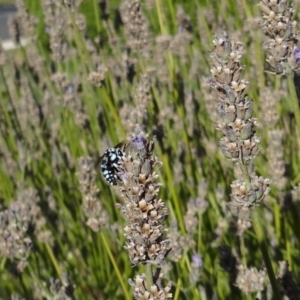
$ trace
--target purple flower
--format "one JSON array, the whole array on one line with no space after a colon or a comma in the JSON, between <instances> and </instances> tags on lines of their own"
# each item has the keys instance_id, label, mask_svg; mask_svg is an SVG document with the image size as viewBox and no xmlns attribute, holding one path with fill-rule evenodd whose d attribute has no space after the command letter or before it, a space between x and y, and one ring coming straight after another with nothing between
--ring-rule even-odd
<instances>
[{"instance_id":1,"label":"purple flower","mask_svg":"<svg viewBox=\"0 0 300 300\"><path fill-rule=\"evenodd\" d=\"M200 255L196 253L197 254L194 254L192 255L193 267L198 268L199 268L203 265L203 261L200 256Z\"/></svg>"},{"instance_id":2,"label":"purple flower","mask_svg":"<svg viewBox=\"0 0 300 300\"><path fill-rule=\"evenodd\" d=\"M127 177L126 178L126 173L127 172L121 171L117 173L120 180L123 182L125 181Z\"/></svg>"},{"instance_id":3,"label":"purple flower","mask_svg":"<svg viewBox=\"0 0 300 300\"><path fill-rule=\"evenodd\" d=\"M178 27L178 32L181 33L184 31L184 27L181 25L179 26Z\"/></svg>"},{"instance_id":4,"label":"purple flower","mask_svg":"<svg viewBox=\"0 0 300 300\"><path fill-rule=\"evenodd\" d=\"M293 55L294 53L294 60L295 58L296 63L300 63L300 49L298 46L294 51Z\"/></svg>"},{"instance_id":5,"label":"purple flower","mask_svg":"<svg viewBox=\"0 0 300 300\"><path fill-rule=\"evenodd\" d=\"M67 87L67 91L69 94L73 93L74 89L74 88L70 83Z\"/></svg>"},{"instance_id":6,"label":"purple flower","mask_svg":"<svg viewBox=\"0 0 300 300\"><path fill-rule=\"evenodd\" d=\"M132 139L132 141L135 145L138 150L140 150L144 148L145 147L145 143L146 141L144 137L140 135L136 135L138 136L134 136Z\"/></svg>"},{"instance_id":7,"label":"purple flower","mask_svg":"<svg viewBox=\"0 0 300 300\"><path fill-rule=\"evenodd\" d=\"M194 200L194 203L195 207L199 209L204 211L209 207L209 203L205 200L203 200L198 198Z\"/></svg>"}]
</instances>

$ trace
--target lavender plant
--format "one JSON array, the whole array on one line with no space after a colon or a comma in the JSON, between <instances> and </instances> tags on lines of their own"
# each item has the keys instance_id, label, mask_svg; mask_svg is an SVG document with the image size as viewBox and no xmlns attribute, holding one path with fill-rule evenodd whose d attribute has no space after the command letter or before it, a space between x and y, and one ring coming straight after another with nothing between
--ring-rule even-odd
<instances>
[{"instance_id":1,"label":"lavender plant","mask_svg":"<svg viewBox=\"0 0 300 300\"><path fill-rule=\"evenodd\" d=\"M9 20L11 42L0 41L0 270L0 299L221 299L249 299L256 294L257 298L274 299L275 284L281 286L279 296L297 299L299 292L299 194L297 186L299 179L298 137L295 133L294 111L289 108L285 76L271 76L263 72L265 67L274 73L287 73L288 82L294 84L298 70L297 32L295 20L299 18L296 2L293 9L284 1L262 1L260 7L248 1L191 1L85 0L79 1L17 0L18 13ZM259 7L263 8L265 18L260 23L271 38L266 43L269 66L265 66L258 27ZM240 43L225 35L215 39L213 33L224 29ZM212 40L214 45L210 64L208 54ZM267 233L268 248L264 244L263 230ZM217 97L211 92L211 87L217 91ZM250 82L242 79L242 73Z\"/></svg>"},{"instance_id":2,"label":"lavender plant","mask_svg":"<svg viewBox=\"0 0 300 300\"><path fill-rule=\"evenodd\" d=\"M270 180L259 177L252 172L251 167L252 161L258 153L258 146L259 140L255 133L256 120L252 118L253 106L251 101L245 93L247 82L241 78L241 73L243 69L240 62L242 57L243 47L242 43L236 42L227 35L227 33L224 33L222 38L215 37L213 41L214 48L210 55L213 64L211 70L212 76L209 81L212 88L216 90L217 96L216 106L221 120L218 124L217 129L221 131L223 136L220 142L221 149L225 157L229 159L234 163L238 163L242 172L242 178L235 180L231 185L231 200L229 204L232 210L237 216L239 220L237 226L243 226L243 230L240 230L241 235L247 227L243 221L246 218L252 213L253 223L264 258L268 273L275 297L279 299L279 291L266 245L265 238L260 223L261 221L256 208L268 193L269 189ZM251 287L249 291L244 289L246 293L263 290L261 286L257 286L256 290ZM239 287L239 280L237 284Z\"/></svg>"},{"instance_id":3,"label":"lavender plant","mask_svg":"<svg viewBox=\"0 0 300 300\"><path fill-rule=\"evenodd\" d=\"M295 117L299 135L300 129L300 117L298 101L293 80L299 72L299 62L298 35L296 31L296 26L297 22L293 19L294 10L288 1L260 1L259 6L263 14L264 21L261 21L261 27L264 33L269 39L264 43L264 47L268 53L266 61L267 61L276 74L288 74L288 80L292 106Z\"/></svg>"},{"instance_id":4,"label":"lavender plant","mask_svg":"<svg viewBox=\"0 0 300 300\"><path fill-rule=\"evenodd\" d=\"M151 298L156 299L164 299L173 298L170 292L171 286L170 282L165 288L161 285L162 274L160 274L159 266L165 259L171 248L169 239L164 236L164 230L163 223L168 216L168 212L163 201L157 197L160 188L160 184L156 182L158 176L155 171L161 164L153 154L154 146L154 139L148 140L148 135L145 135L138 127L135 134L131 137L131 141L128 146L127 153L123 159L119 170L121 182L120 192L125 199L124 204L119 206L127 222L127 226L124 229L126 241L125 248L128 252L130 260L133 265L146 264L147 274L135 277L134 281L130 281L135 299ZM157 266L156 272L151 266Z\"/></svg>"}]
</instances>

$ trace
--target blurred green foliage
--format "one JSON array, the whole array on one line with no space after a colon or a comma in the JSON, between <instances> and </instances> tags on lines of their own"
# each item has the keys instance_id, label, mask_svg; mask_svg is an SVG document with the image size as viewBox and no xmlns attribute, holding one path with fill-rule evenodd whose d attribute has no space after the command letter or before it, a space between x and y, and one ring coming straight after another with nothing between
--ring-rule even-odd
<instances>
[{"instance_id":1,"label":"blurred green foliage","mask_svg":"<svg viewBox=\"0 0 300 300\"><path fill-rule=\"evenodd\" d=\"M212 36L225 30L244 43L244 78L249 81L248 95L254 100L254 116L263 119L268 111L263 111L265 85L279 98L274 108L280 119L275 127L284 131L282 144L287 183L281 190L274 181L269 198L263 206L264 222L274 269L278 270L278 261L286 260L297 281L299 281L299 199L293 198L291 209L283 204L299 181L299 139L295 131L294 119L288 99L285 79L264 73L265 55L262 45L264 38L259 28L251 29L252 20L260 16L257 5L251 1L189 1L155 0L149 9L144 1L142 11L149 23L149 55L132 50L124 23L120 21L120 1L103 1L83 0L75 14L67 8L59 6L63 13L56 21L47 25L41 1L25 0L29 14L38 17L39 23L33 26L34 36L25 36L31 24L25 22L24 35L29 44L6 53L8 61L0 66L1 123L0 204L3 211L18 199L27 204L28 190L33 189L39 199L37 214L27 232L33 242L23 272L18 271L16 258L0 257L0 299L57 299L50 288L50 278L63 279L66 272L75 286L75 299L130 299L131 291L127 280L145 271L144 266L132 267L124 247L123 229L126 225L115 204L122 201L118 191L110 187L100 174L97 179L101 204L109 216L109 226L96 234L87 226L77 174L79 157L91 156L96 160L106 150L132 134L129 122L138 105L137 92L142 75L149 74L151 86L141 124L146 132L157 136L155 153L164 166L158 171L161 184L160 198L167 203L170 214L167 222L169 227L177 221L179 236L185 241L180 244L182 252L178 262L169 261L170 272L165 277L173 282L173 299L253 299L254 295L244 295L234 284L231 277L220 264L220 246L228 245L239 261L249 267L255 266L259 270L264 268L256 237L250 227L241 238L235 233L235 218L228 218L226 202L230 199L230 185L236 178L232 163L226 160L217 147L221 136L215 129L218 120L213 118L214 102L204 84L210 76ZM255 170L260 175L271 177L268 133L272 128L266 126L257 128L261 141L261 155L255 161ZM189 237L185 218L189 201L195 199L206 200L209 206L202 215L196 211L197 232ZM109 68L101 87L95 87L89 78L90 71L96 71L99 64ZM180 40L181 24L177 13L182 10L189 19L191 41ZM203 260L196 283L191 281L192 256L197 252ZM61 41L50 40L49 27L61 34ZM83 15L87 26L80 30L78 12ZM53 56L55 45L63 56L59 58ZM169 46L161 46L160 37L168 39ZM39 233L52 236L45 243ZM187 244L193 240L193 247Z\"/></svg>"}]
</instances>

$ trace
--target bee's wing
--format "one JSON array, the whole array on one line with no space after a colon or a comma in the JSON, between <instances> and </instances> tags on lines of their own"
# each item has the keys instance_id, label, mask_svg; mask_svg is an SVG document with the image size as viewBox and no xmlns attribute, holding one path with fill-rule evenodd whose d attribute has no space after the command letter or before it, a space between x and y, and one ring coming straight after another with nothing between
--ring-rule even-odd
<instances>
[{"instance_id":1,"label":"bee's wing","mask_svg":"<svg viewBox=\"0 0 300 300\"><path fill-rule=\"evenodd\" d=\"M94 164L94 167L97 168L98 168L102 160L104 155L103 155L98 158L96 160Z\"/></svg>"},{"instance_id":2,"label":"bee's wing","mask_svg":"<svg viewBox=\"0 0 300 300\"><path fill-rule=\"evenodd\" d=\"M118 148L122 150L123 151L127 148L128 144L128 142L127 141L123 141L119 143L115 146L114 147L114 148Z\"/></svg>"}]
</instances>

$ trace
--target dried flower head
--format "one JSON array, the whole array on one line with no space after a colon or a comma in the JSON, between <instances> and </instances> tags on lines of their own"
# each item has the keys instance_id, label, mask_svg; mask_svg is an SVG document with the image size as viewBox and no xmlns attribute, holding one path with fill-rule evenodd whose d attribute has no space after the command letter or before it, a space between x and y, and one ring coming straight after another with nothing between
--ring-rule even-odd
<instances>
[{"instance_id":1,"label":"dried flower head","mask_svg":"<svg viewBox=\"0 0 300 300\"><path fill-rule=\"evenodd\" d=\"M194 254L193 253L192 258L191 269L189 275L189 279L191 283L192 284L196 284L200 279L200 274L201 268L203 265L203 261L201 257L198 253Z\"/></svg>"},{"instance_id":2,"label":"dried flower head","mask_svg":"<svg viewBox=\"0 0 300 300\"><path fill-rule=\"evenodd\" d=\"M298 43L298 35L296 31L296 21L293 21L293 16L294 10L287 0L278 1L264 0L259 2L259 6L263 14L263 20L260 24L264 33L269 39L265 42L264 47L268 53L267 61L275 72L276 74L280 74L288 72L291 70L299 70L300 65L297 47Z\"/></svg>"},{"instance_id":3,"label":"dried flower head","mask_svg":"<svg viewBox=\"0 0 300 300\"><path fill-rule=\"evenodd\" d=\"M149 38L150 33L148 27L148 22L144 15L142 11L141 4L139 0L123 0L121 6L121 14L125 29L126 40L129 47L134 51L140 52L144 53L149 42Z\"/></svg>"},{"instance_id":4,"label":"dried flower head","mask_svg":"<svg viewBox=\"0 0 300 300\"><path fill-rule=\"evenodd\" d=\"M99 87L103 86L102 85L103 80L104 82L105 76L108 70L105 66L101 65L99 65L96 72L94 71L90 72L89 76L89 80L96 86Z\"/></svg>"},{"instance_id":5,"label":"dried flower head","mask_svg":"<svg viewBox=\"0 0 300 300\"><path fill-rule=\"evenodd\" d=\"M79 180L80 188L83 198L83 210L85 214L88 218L87 224L93 231L97 232L99 231L108 224L108 216L105 210L104 210L98 197L99 191L95 183L96 179L95 162L90 156L85 158L81 158L78 160L79 170L77 174Z\"/></svg>"},{"instance_id":6,"label":"dried flower head","mask_svg":"<svg viewBox=\"0 0 300 300\"><path fill-rule=\"evenodd\" d=\"M225 157L239 164L245 178L237 180L231 184L232 190L230 206L233 213L238 216L240 220L237 224L240 234L249 227L249 223L241 221L250 217L249 207L250 208L258 205L269 191L270 180L255 176L250 176L252 165L252 161L258 153L258 145L260 141L256 134L257 121L252 117L253 107L252 102L245 93L248 82L241 78L241 73L244 68L241 64L241 59L243 52L243 46L241 42L236 42L223 32L223 38L216 38L213 40L214 48L210 56L213 62L211 73L212 75L209 81L210 86L216 91L217 97L217 108L219 116L221 120L218 124L217 129L221 131L223 135L220 141L221 149Z\"/></svg>"},{"instance_id":7,"label":"dried flower head","mask_svg":"<svg viewBox=\"0 0 300 300\"><path fill-rule=\"evenodd\" d=\"M291 192L293 201L295 202L300 200L300 183L298 183L293 189Z\"/></svg>"},{"instance_id":8,"label":"dried flower head","mask_svg":"<svg viewBox=\"0 0 300 300\"><path fill-rule=\"evenodd\" d=\"M248 269L242 265L237 266L238 271L238 275L236 281L236 283L237 287L247 294L263 291L266 278L267 275L265 270L258 271L256 268L252 268Z\"/></svg>"},{"instance_id":9,"label":"dried flower head","mask_svg":"<svg viewBox=\"0 0 300 300\"><path fill-rule=\"evenodd\" d=\"M156 182L158 175L154 170L162 165L153 154L154 146L154 139L148 140L148 135L144 134L140 129L137 129L135 134L131 137L131 141L126 149L126 154L121 163L119 175L121 180L120 190L126 201L120 208L128 224L124 229L125 230L126 244L125 249L128 250L130 259L133 265L141 263L147 263L158 264L163 260L170 250L170 240L163 236L164 228L162 224L168 215L168 211L163 201L157 197L160 188L160 184Z\"/></svg>"},{"instance_id":10,"label":"dried flower head","mask_svg":"<svg viewBox=\"0 0 300 300\"><path fill-rule=\"evenodd\" d=\"M128 132L132 131L138 124L142 124L147 122L147 106L151 99L151 93L150 95L151 85L151 77L147 74L142 74L138 83L135 88L134 99L134 105L125 104L122 108L120 113L123 119L125 120L124 125Z\"/></svg>"},{"instance_id":11,"label":"dried flower head","mask_svg":"<svg viewBox=\"0 0 300 300\"><path fill-rule=\"evenodd\" d=\"M75 299L74 296L75 285L73 284L72 283L68 275L67 274L63 274L61 278L61 280L52 278L50 280L50 285L49 290L53 297L53 299L57 299L66 300Z\"/></svg>"},{"instance_id":12,"label":"dried flower head","mask_svg":"<svg viewBox=\"0 0 300 300\"><path fill-rule=\"evenodd\" d=\"M0 256L6 257L15 262L17 270L21 272L25 269L32 246L32 240L29 234L29 228L34 230L34 233L40 234L40 233L46 222L44 217L42 216L40 207L36 204L40 201L36 190L32 189L28 189L19 192L17 201L13 202L8 209L0 212Z\"/></svg>"},{"instance_id":13,"label":"dried flower head","mask_svg":"<svg viewBox=\"0 0 300 300\"><path fill-rule=\"evenodd\" d=\"M169 258L171 261L178 262L182 257L184 249L183 241L183 237L179 231L177 222L173 221L172 221L170 225L170 226L168 234L169 240L170 238L171 248L172 248L169 254Z\"/></svg>"},{"instance_id":14,"label":"dried flower head","mask_svg":"<svg viewBox=\"0 0 300 300\"><path fill-rule=\"evenodd\" d=\"M276 183L276 187L279 191L283 191L288 179L283 175L285 175L286 167L285 169L286 164L284 158L283 140L284 132L283 130L277 130L273 129L268 132L268 145L267 152L269 159L268 161L270 178L272 179L272 182Z\"/></svg>"},{"instance_id":15,"label":"dried flower head","mask_svg":"<svg viewBox=\"0 0 300 300\"><path fill-rule=\"evenodd\" d=\"M209 205L209 204L204 198L199 195L200 197L196 199L192 199L188 201L187 207L187 211L184 217L185 227L187 231L187 232L190 236L192 241L193 241L193 234L197 233L198 224L199 226L199 221L198 217L204 213L207 209Z\"/></svg>"},{"instance_id":16,"label":"dried flower head","mask_svg":"<svg viewBox=\"0 0 300 300\"><path fill-rule=\"evenodd\" d=\"M255 128L257 124L256 120L252 118L253 107L252 102L244 92L248 82L240 78L243 68L240 61L243 51L243 46L240 42L236 42L228 37L225 32L222 38L215 37L213 41L214 45L214 49L210 55L213 63L211 71L212 75L209 80L209 84L217 92L217 108L220 120L217 129L223 133L223 137L220 141L221 149L225 157L235 162L240 161L247 162L253 159L258 153L258 144L260 140L255 133Z\"/></svg>"},{"instance_id":17,"label":"dried flower head","mask_svg":"<svg viewBox=\"0 0 300 300\"><path fill-rule=\"evenodd\" d=\"M231 185L231 202L229 203L232 208L238 210L238 211L243 210L246 212L250 208L259 204L270 191L269 187L271 182L270 179L265 179L260 176L260 177L252 175L249 189L247 189L245 181L241 179L234 181Z\"/></svg>"},{"instance_id":18,"label":"dried flower head","mask_svg":"<svg viewBox=\"0 0 300 300\"><path fill-rule=\"evenodd\" d=\"M132 286L133 294L134 298L138 300L143 299L162 300L172 298L172 293L170 293L171 287L171 283L168 283L168 285L164 287L161 286L160 280L158 280L158 283L154 285L147 289L146 281L146 277L145 274L141 274L143 275L138 275L134 280L134 281L130 279L128 283ZM162 275L162 273L160 273L160 278Z\"/></svg>"}]
</instances>

